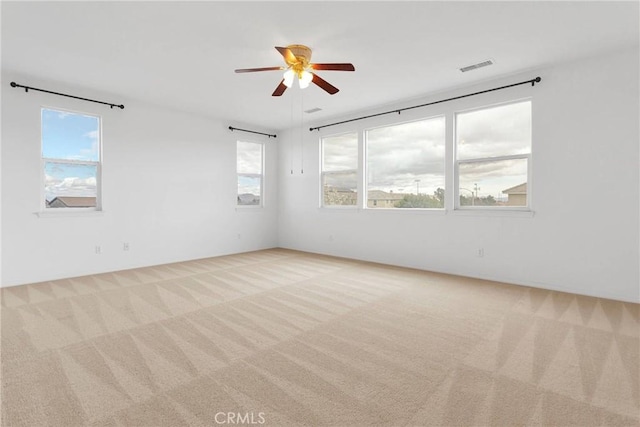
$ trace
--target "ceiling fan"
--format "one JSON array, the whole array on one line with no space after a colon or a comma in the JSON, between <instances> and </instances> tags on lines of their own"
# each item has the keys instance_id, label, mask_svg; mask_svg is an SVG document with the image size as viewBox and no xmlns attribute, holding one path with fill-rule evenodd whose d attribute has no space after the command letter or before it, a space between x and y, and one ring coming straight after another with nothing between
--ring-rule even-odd
<instances>
[{"instance_id":1,"label":"ceiling fan","mask_svg":"<svg viewBox=\"0 0 640 427\"><path fill-rule=\"evenodd\" d=\"M295 77L298 78L300 88L304 89L313 83L332 95L340 90L329 83L310 70L356 71L352 63L310 63L312 49L303 45L294 44L286 47L275 47L284 58L287 67L283 66L242 69L235 69L236 73L282 70L286 70L282 80L271 96L281 96L287 88L292 87Z\"/></svg>"}]
</instances>

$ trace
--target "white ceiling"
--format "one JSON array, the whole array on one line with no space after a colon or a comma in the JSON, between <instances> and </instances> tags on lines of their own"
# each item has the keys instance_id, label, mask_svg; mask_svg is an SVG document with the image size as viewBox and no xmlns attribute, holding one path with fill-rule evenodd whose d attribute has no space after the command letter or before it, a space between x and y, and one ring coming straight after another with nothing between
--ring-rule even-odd
<instances>
[{"instance_id":1,"label":"white ceiling","mask_svg":"<svg viewBox=\"0 0 640 427\"><path fill-rule=\"evenodd\" d=\"M300 88L290 89L280 98L270 96L282 77L278 71L235 75L234 69L284 65L274 46L302 43L313 48L313 62L353 62L355 73L328 71L317 73L342 90L332 97L314 85L302 92L304 110L319 106L323 111L305 116L305 121L320 121L370 108L541 66L637 45L639 38L638 2L364 2L2 2L2 67L6 70L114 94L110 102L124 102L117 97L138 99L236 123L251 123L261 130L275 131L292 126L294 114L300 117ZM496 61L493 66L462 74L457 68L491 58Z\"/></svg>"}]
</instances>

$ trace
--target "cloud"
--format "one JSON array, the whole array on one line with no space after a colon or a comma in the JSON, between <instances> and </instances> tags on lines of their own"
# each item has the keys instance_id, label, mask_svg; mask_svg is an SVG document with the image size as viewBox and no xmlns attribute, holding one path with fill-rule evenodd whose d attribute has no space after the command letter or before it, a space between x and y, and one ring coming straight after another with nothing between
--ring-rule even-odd
<instances>
[{"instance_id":1,"label":"cloud","mask_svg":"<svg viewBox=\"0 0 640 427\"><path fill-rule=\"evenodd\" d=\"M237 151L237 173L249 173L258 174L262 173L262 144L242 142L238 142Z\"/></svg>"},{"instance_id":2,"label":"cloud","mask_svg":"<svg viewBox=\"0 0 640 427\"><path fill-rule=\"evenodd\" d=\"M358 168L358 137L357 132L343 135L325 138L323 140L323 171L353 170Z\"/></svg>"},{"instance_id":3,"label":"cloud","mask_svg":"<svg viewBox=\"0 0 640 427\"><path fill-rule=\"evenodd\" d=\"M256 195L260 195L261 191L261 178L248 177L244 176L238 176L238 194L247 194L247 193Z\"/></svg>"},{"instance_id":4,"label":"cloud","mask_svg":"<svg viewBox=\"0 0 640 427\"><path fill-rule=\"evenodd\" d=\"M420 180L420 193L432 193L435 189L444 187L445 125L444 117L431 119L372 129L366 132L366 175L369 189L400 192L413 192L417 191L416 180ZM358 168L358 137L356 133L327 138L323 139L323 172L354 170ZM357 181L356 175L351 173L327 175L325 182L330 185L342 188L355 188Z\"/></svg>"},{"instance_id":5,"label":"cloud","mask_svg":"<svg viewBox=\"0 0 640 427\"><path fill-rule=\"evenodd\" d=\"M382 127L368 130L365 137L366 167L365 172L368 189L409 193L433 194L436 189L445 187L445 117L439 117L430 119ZM461 159L482 158L528 153L531 149L531 102L523 102L459 114L457 124L458 154ZM482 188L481 195L491 195L502 198L502 190L527 181L527 168L526 159L497 162L463 163L460 169L460 188L475 188L475 183ZM324 171L356 170L358 166L358 135L353 133L336 137L324 138L323 143ZM357 178L356 174L330 174L325 177L325 183L342 188L356 188Z\"/></svg>"},{"instance_id":6,"label":"cloud","mask_svg":"<svg viewBox=\"0 0 640 427\"><path fill-rule=\"evenodd\" d=\"M67 177L61 178L46 174L45 175L45 196L49 201L58 196L82 196L95 197L97 193L97 182L95 177L82 178L74 177Z\"/></svg>"},{"instance_id":7,"label":"cloud","mask_svg":"<svg viewBox=\"0 0 640 427\"><path fill-rule=\"evenodd\" d=\"M457 116L458 154L458 159L478 159L518 154L526 154L531 152L531 103L527 101L514 104L502 105L497 107L461 114ZM475 189L476 184L480 189L480 196L492 195L497 198L504 197L502 190L527 182L527 159L516 159L514 160L488 161L460 164L460 175L459 184L461 188Z\"/></svg>"},{"instance_id":8,"label":"cloud","mask_svg":"<svg viewBox=\"0 0 640 427\"><path fill-rule=\"evenodd\" d=\"M460 171L459 184L461 188L474 189L476 184L480 187L481 191L479 193L481 196L492 195L497 198L505 196L501 192L508 188L527 182L527 161L523 159L518 159L514 160L509 160L485 162L473 163L464 163L460 165Z\"/></svg>"},{"instance_id":9,"label":"cloud","mask_svg":"<svg viewBox=\"0 0 640 427\"><path fill-rule=\"evenodd\" d=\"M444 117L437 118L407 123L370 130L366 133L367 175L368 188L386 191L431 194L438 188L444 188L445 144L445 121Z\"/></svg>"},{"instance_id":10,"label":"cloud","mask_svg":"<svg viewBox=\"0 0 640 427\"><path fill-rule=\"evenodd\" d=\"M98 140L99 136L99 131L97 130L94 130L87 132L82 135L83 137L87 137L93 140Z\"/></svg>"},{"instance_id":11,"label":"cloud","mask_svg":"<svg viewBox=\"0 0 640 427\"><path fill-rule=\"evenodd\" d=\"M98 161L99 157L99 139L94 139L91 144L90 148L81 148L78 155L69 156L71 159L80 160ZM93 133L92 131L88 133Z\"/></svg>"},{"instance_id":12,"label":"cloud","mask_svg":"<svg viewBox=\"0 0 640 427\"><path fill-rule=\"evenodd\" d=\"M531 105L529 101L501 106L466 113L458 114L456 122L457 144L457 154L459 159L469 159L491 157L528 153L531 149Z\"/></svg>"}]
</instances>

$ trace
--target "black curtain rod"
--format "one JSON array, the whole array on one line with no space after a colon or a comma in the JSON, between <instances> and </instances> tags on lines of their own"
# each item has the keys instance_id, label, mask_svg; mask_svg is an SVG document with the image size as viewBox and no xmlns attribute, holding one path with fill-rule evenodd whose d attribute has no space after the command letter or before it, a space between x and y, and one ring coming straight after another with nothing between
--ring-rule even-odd
<instances>
[{"instance_id":1,"label":"black curtain rod","mask_svg":"<svg viewBox=\"0 0 640 427\"><path fill-rule=\"evenodd\" d=\"M234 130L245 132L262 135L267 136L270 138L272 137L275 138L278 136L275 134L269 134L255 131L237 128L230 126L229 125L229 129L232 131L236 131Z\"/></svg>"},{"instance_id":2,"label":"black curtain rod","mask_svg":"<svg viewBox=\"0 0 640 427\"><path fill-rule=\"evenodd\" d=\"M397 109L375 114L360 117L343 121L333 123L316 127L311 127L309 131L318 130L323 128L337 125L365 119L390 114L395 113L399 114L403 111L419 108L455 100L504 89L529 83L533 86L541 81L541 77L537 77L530 80L499 87L468 94L458 96L442 100L440 100L428 103L405 108Z\"/></svg>"},{"instance_id":3,"label":"black curtain rod","mask_svg":"<svg viewBox=\"0 0 640 427\"><path fill-rule=\"evenodd\" d=\"M113 109L113 107L118 107L116 108L124 109L124 105L119 105L101 101L80 97L46 90L33 87L26 86L18 84L14 82L11 82L10 85L15 88L24 88L26 92L33 90L47 93L66 97L92 102L101 104L108 105Z\"/></svg>"}]
</instances>

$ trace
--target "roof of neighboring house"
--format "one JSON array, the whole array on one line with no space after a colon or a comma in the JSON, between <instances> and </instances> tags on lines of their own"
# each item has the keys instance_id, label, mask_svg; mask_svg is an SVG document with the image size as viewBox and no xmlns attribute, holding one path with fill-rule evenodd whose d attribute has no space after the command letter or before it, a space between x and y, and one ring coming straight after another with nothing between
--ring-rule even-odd
<instances>
[{"instance_id":1,"label":"roof of neighboring house","mask_svg":"<svg viewBox=\"0 0 640 427\"><path fill-rule=\"evenodd\" d=\"M356 192L352 189L340 187L326 186L324 187L326 191L332 191L346 193L353 193Z\"/></svg>"},{"instance_id":2,"label":"roof of neighboring house","mask_svg":"<svg viewBox=\"0 0 640 427\"><path fill-rule=\"evenodd\" d=\"M52 205L56 200L58 201L67 207L96 207L96 197L86 197L64 196L59 196L50 201L47 205Z\"/></svg>"},{"instance_id":3,"label":"roof of neighboring house","mask_svg":"<svg viewBox=\"0 0 640 427\"><path fill-rule=\"evenodd\" d=\"M257 201L261 198L260 197L259 195L255 195L251 193L242 193L244 194L240 194L236 197L242 202L250 202Z\"/></svg>"},{"instance_id":4,"label":"roof of neighboring house","mask_svg":"<svg viewBox=\"0 0 640 427\"><path fill-rule=\"evenodd\" d=\"M369 200L400 200L406 195L399 193L390 193L380 190L369 190L367 196Z\"/></svg>"},{"instance_id":5,"label":"roof of neighboring house","mask_svg":"<svg viewBox=\"0 0 640 427\"><path fill-rule=\"evenodd\" d=\"M507 194L527 194L527 182L520 184L510 188L503 190L502 193Z\"/></svg>"}]
</instances>

